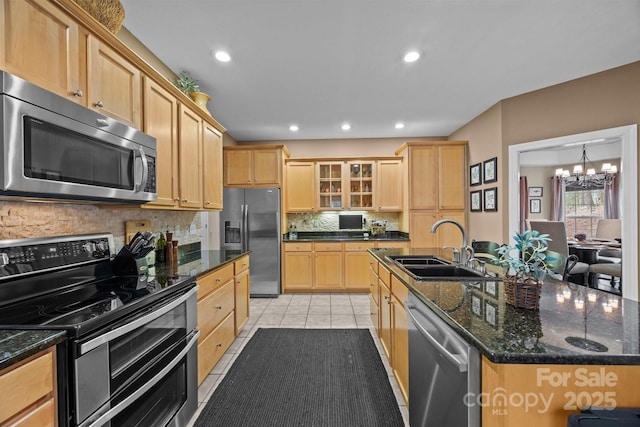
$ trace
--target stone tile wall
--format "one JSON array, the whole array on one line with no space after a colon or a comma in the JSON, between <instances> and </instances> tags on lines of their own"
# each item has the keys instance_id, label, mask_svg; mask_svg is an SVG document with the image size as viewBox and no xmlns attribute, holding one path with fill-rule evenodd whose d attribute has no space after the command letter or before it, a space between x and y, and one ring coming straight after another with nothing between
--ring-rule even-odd
<instances>
[{"instance_id":1,"label":"stone tile wall","mask_svg":"<svg viewBox=\"0 0 640 427\"><path fill-rule=\"evenodd\" d=\"M113 234L117 251L124 245L125 229L125 221L146 219L150 220L154 232L164 231L168 225L180 246L201 241L201 217L199 212L191 211L170 211L150 210L135 208L112 208L86 204L0 201L0 240L34 237L42 237L109 232ZM191 224L195 224L195 234L189 234L189 228Z\"/></svg>"},{"instance_id":2,"label":"stone tile wall","mask_svg":"<svg viewBox=\"0 0 640 427\"><path fill-rule=\"evenodd\" d=\"M321 231L339 231L339 222L338 217L340 214L336 212L321 212L319 213L291 213L287 214L287 223L296 225L298 231L302 232ZM372 222L378 220L387 220L387 231L399 231L399 213L362 212L357 212L362 215L367 220L367 229Z\"/></svg>"}]
</instances>

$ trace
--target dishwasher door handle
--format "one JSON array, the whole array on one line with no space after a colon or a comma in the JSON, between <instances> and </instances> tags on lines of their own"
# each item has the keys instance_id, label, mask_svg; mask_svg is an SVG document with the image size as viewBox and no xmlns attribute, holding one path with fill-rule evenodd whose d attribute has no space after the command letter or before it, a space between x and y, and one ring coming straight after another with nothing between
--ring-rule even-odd
<instances>
[{"instance_id":1,"label":"dishwasher door handle","mask_svg":"<svg viewBox=\"0 0 640 427\"><path fill-rule=\"evenodd\" d=\"M423 327L412 312L416 307L411 306L405 302L405 306L408 315L413 323L421 334L435 347L439 354L443 356L445 359L458 368L461 373L467 372L468 368L467 362L462 356L450 353L446 348ZM442 333L448 334L447 330Z\"/></svg>"}]
</instances>

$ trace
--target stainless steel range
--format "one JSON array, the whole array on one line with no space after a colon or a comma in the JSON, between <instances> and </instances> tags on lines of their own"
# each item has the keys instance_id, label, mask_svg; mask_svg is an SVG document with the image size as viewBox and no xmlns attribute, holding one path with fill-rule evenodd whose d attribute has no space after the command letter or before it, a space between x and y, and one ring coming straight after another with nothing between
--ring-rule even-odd
<instances>
[{"instance_id":1,"label":"stainless steel range","mask_svg":"<svg viewBox=\"0 0 640 427\"><path fill-rule=\"evenodd\" d=\"M173 426L185 426L197 408L197 351L196 286L194 277L162 276L135 273L137 269L122 268L122 263L114 262L114 244L112 234L100 234L49 238L0 241L0 329L64 329L69 339L58 347L58 373L59 425L64 426ZM130 261L134 266L141 262L131 257ZM121 253L116 261L122 261Z\"/></svg>"}]
</instances>

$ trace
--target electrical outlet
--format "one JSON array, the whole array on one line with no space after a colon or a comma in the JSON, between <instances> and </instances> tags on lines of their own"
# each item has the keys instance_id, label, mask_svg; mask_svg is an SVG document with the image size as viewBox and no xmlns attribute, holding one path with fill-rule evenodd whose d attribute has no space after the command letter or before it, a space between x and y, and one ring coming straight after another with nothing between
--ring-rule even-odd
<instances>
[{"instance_id":1,"label":"electrical outlet","mask_svg":"<svg viewBox=\"0 0 640 427\"><path fill-rule=\"evenodd\" d=\"M192 235L196 234L196 228L195 224L190 224L189 229L189 234Z\"/></svg>"}]
</instances>

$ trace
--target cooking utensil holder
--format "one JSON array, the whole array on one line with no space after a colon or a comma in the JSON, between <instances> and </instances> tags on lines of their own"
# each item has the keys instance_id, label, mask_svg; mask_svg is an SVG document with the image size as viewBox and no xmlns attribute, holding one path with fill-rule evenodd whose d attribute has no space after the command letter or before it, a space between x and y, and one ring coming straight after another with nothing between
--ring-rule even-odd
<instances>
[{"instance_id":1,"label":"cooking utensil holder","mask_svg":"<svg viewBox=\"0 0 640 427\"><path fill-rule=\"evenodd\" d=\"M148 265L146 257L136 258L133 256L127 247L123 247L113 260L113 269L115 274L121 276L126 276L137 275L139 276L148 274Z\"/></svg>"}]
</instances>

